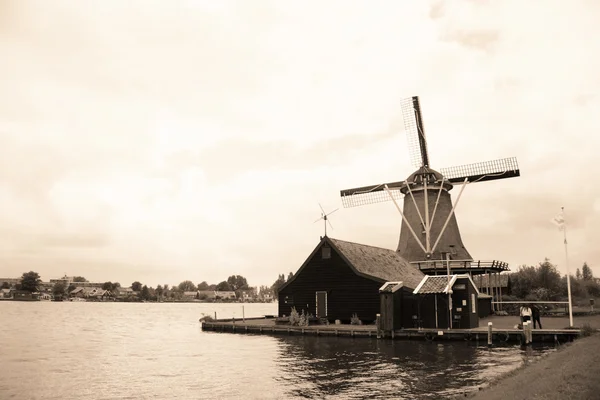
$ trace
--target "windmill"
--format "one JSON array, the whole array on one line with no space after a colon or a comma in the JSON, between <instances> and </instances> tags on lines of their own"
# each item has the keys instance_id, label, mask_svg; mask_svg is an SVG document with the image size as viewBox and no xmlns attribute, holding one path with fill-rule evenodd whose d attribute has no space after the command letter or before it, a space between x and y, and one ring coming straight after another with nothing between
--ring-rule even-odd
<instances>
[{"instance_id":1,"label":"windmill","mask_svg":"<svg viewBox=\"0 0 600 400\"><path fill-rule=\"evenodd\" d=\"M321 210L321 217L314 222L315 223L316 223L322 220L324 221L324 236L327 236L327 224L329 224L330 228L333 229L333 227L327 217L340 209L336 209L328 213L326 213L320 203L319 202L319 206Z\"/></svg>"},{"instance_id":2,"label":"windmill","mask_svg":"<svg viewBox=\"0 0 600 400\"><path fill-rule=\"evenodd\" d=\"M428 273L426 265L431 265L433 260L446 260L446 267L450 264L450 259L460 261L464 268L471 267L472 257L463 244L455 215L456 207L467 184L520 176L516 158L507 158L440 169L439 172L431 168L421 110L418 96L402 100L401 105L412 163L417 169L405 180L344 190L340 192L344 208L392 200L402 217L400 236L397 250L407 261L418 264L424 273ZM478 273L493 271L508 270L506 263L494 262ZM461 185L460 191L453 206L449 191L457 184ZM403 209L396 202L403 198Z\"/></svg>"}]
</instances>

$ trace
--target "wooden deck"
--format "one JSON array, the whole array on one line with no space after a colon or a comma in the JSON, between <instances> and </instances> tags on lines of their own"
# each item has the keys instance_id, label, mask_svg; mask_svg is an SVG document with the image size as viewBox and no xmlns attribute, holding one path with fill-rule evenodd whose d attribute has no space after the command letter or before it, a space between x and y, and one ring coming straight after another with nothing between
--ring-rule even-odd
<instances>
[{"instance_id":1,"label":"wooden deck","mask_svg":"<svg viewBox=\"0 0 600 400\"><path fill-rule=\"evenodd\" d=\"M488 337L488 322L492 322L492 344L511 343L524 343L523 331L510 326L514 321L514 317L494 317L481 320L480 327L472 329L407 329L383 332L378 333L376 325L313 325L302 327L277 324L274 318L248 318L244 320L234 319L219 320L208 322L202 322L202 329L206 331L249 334L298 335L305 335L362 338L422 340L435 341L472 341L487 345ZM582 332L578 329L533 329L533 343L565 343L578 337Z\"/></svg>"}]
</instances>

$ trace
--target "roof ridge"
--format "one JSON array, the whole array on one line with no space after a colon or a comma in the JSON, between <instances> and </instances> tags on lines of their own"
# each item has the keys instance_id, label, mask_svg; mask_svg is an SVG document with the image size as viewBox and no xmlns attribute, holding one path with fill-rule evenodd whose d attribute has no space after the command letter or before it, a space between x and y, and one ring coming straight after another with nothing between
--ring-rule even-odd
<instances>
[{"instance_id":1,"label":"roof ridge","mask_svg":"<svg viewBox=\"0 0 600 400\"><path fill-rule=\"evenodd\" d=\"M396 253L398 252L392 249L376 246L369 245L360 243L347 241L339 239L328 237L330 239L334 241L337 241L361 246L384 250Z\"/></svg>"}]
</instances>

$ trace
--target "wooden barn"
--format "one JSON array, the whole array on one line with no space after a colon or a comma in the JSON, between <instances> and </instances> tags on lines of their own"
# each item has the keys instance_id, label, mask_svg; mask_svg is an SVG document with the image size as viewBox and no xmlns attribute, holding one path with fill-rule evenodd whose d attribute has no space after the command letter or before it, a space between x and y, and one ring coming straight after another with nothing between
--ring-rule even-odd
<instances>
[{"instance_id":1,"label":"wooden barn","mask_svg":"<svg viewBox=\"0 0 600 400\"><path fill-rule=\"evenodd\" d=\"M408 291L414 290L425 275L401 257L397 251L334 239L325 236L290 280L281 287L278 293L280 317L289 316L293 306L299 313L303 310L319 318L324 318L331 322L338 320L347 323L355 313L360 320L366 323L373 322L380 311L380 299L379 290L385 282L401 282Z\"/></svg>"},{"instance_id":2,"label":"wooden barn","mask_svg":"<svg viewBox=\"0 0 600 400\"><path fill-rule=\"evenodd\" d=\"M461 274L457 275L427 275L412 293L418 296L417 302L419 326L423 328L458 329L471 329L479 326L479 293L475 284L468 274ZM451 325L449 321L450 312L449 304L450 298L452 306L451 315Z\"/></svg>"}]
</instances>

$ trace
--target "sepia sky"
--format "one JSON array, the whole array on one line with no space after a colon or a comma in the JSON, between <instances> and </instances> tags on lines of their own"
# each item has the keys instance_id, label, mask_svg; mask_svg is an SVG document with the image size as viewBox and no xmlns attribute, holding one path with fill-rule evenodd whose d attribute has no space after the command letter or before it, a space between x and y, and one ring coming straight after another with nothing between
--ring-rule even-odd
<instances>
[{"instance_id":1,"label":"sepia sky","mask_svg":"<svg viewBox=\"0 0 600 400\"><path fill-rule=\"evenodd\" d=\"M51 1L0 0L0 277L15 277L33 269L45 280L62 275L82 275L93 281L118 281L127 286L135 279L149 285L176 284L185 279L217 283L232 274L246 275L251 285L271 284L279 274L298 270L323 233L319 203L328 211L340 207L331 217L334 238L396 249L401 217L391 202L343 209L338 190L404 179L412 172L401 114L400 99L420 95L432 168L517 156L522 177L467 185L456 212L464 243L475 259L508 261L512 268L549 258L565 273L563 236L550 221L564 205L569 229L569 258L572 272L587 260L596 276L600 275L600 176L596 159L600 144L600 4L594 0L478 1L221 1L163 0Z\"/></svg>"}]
</instances>

